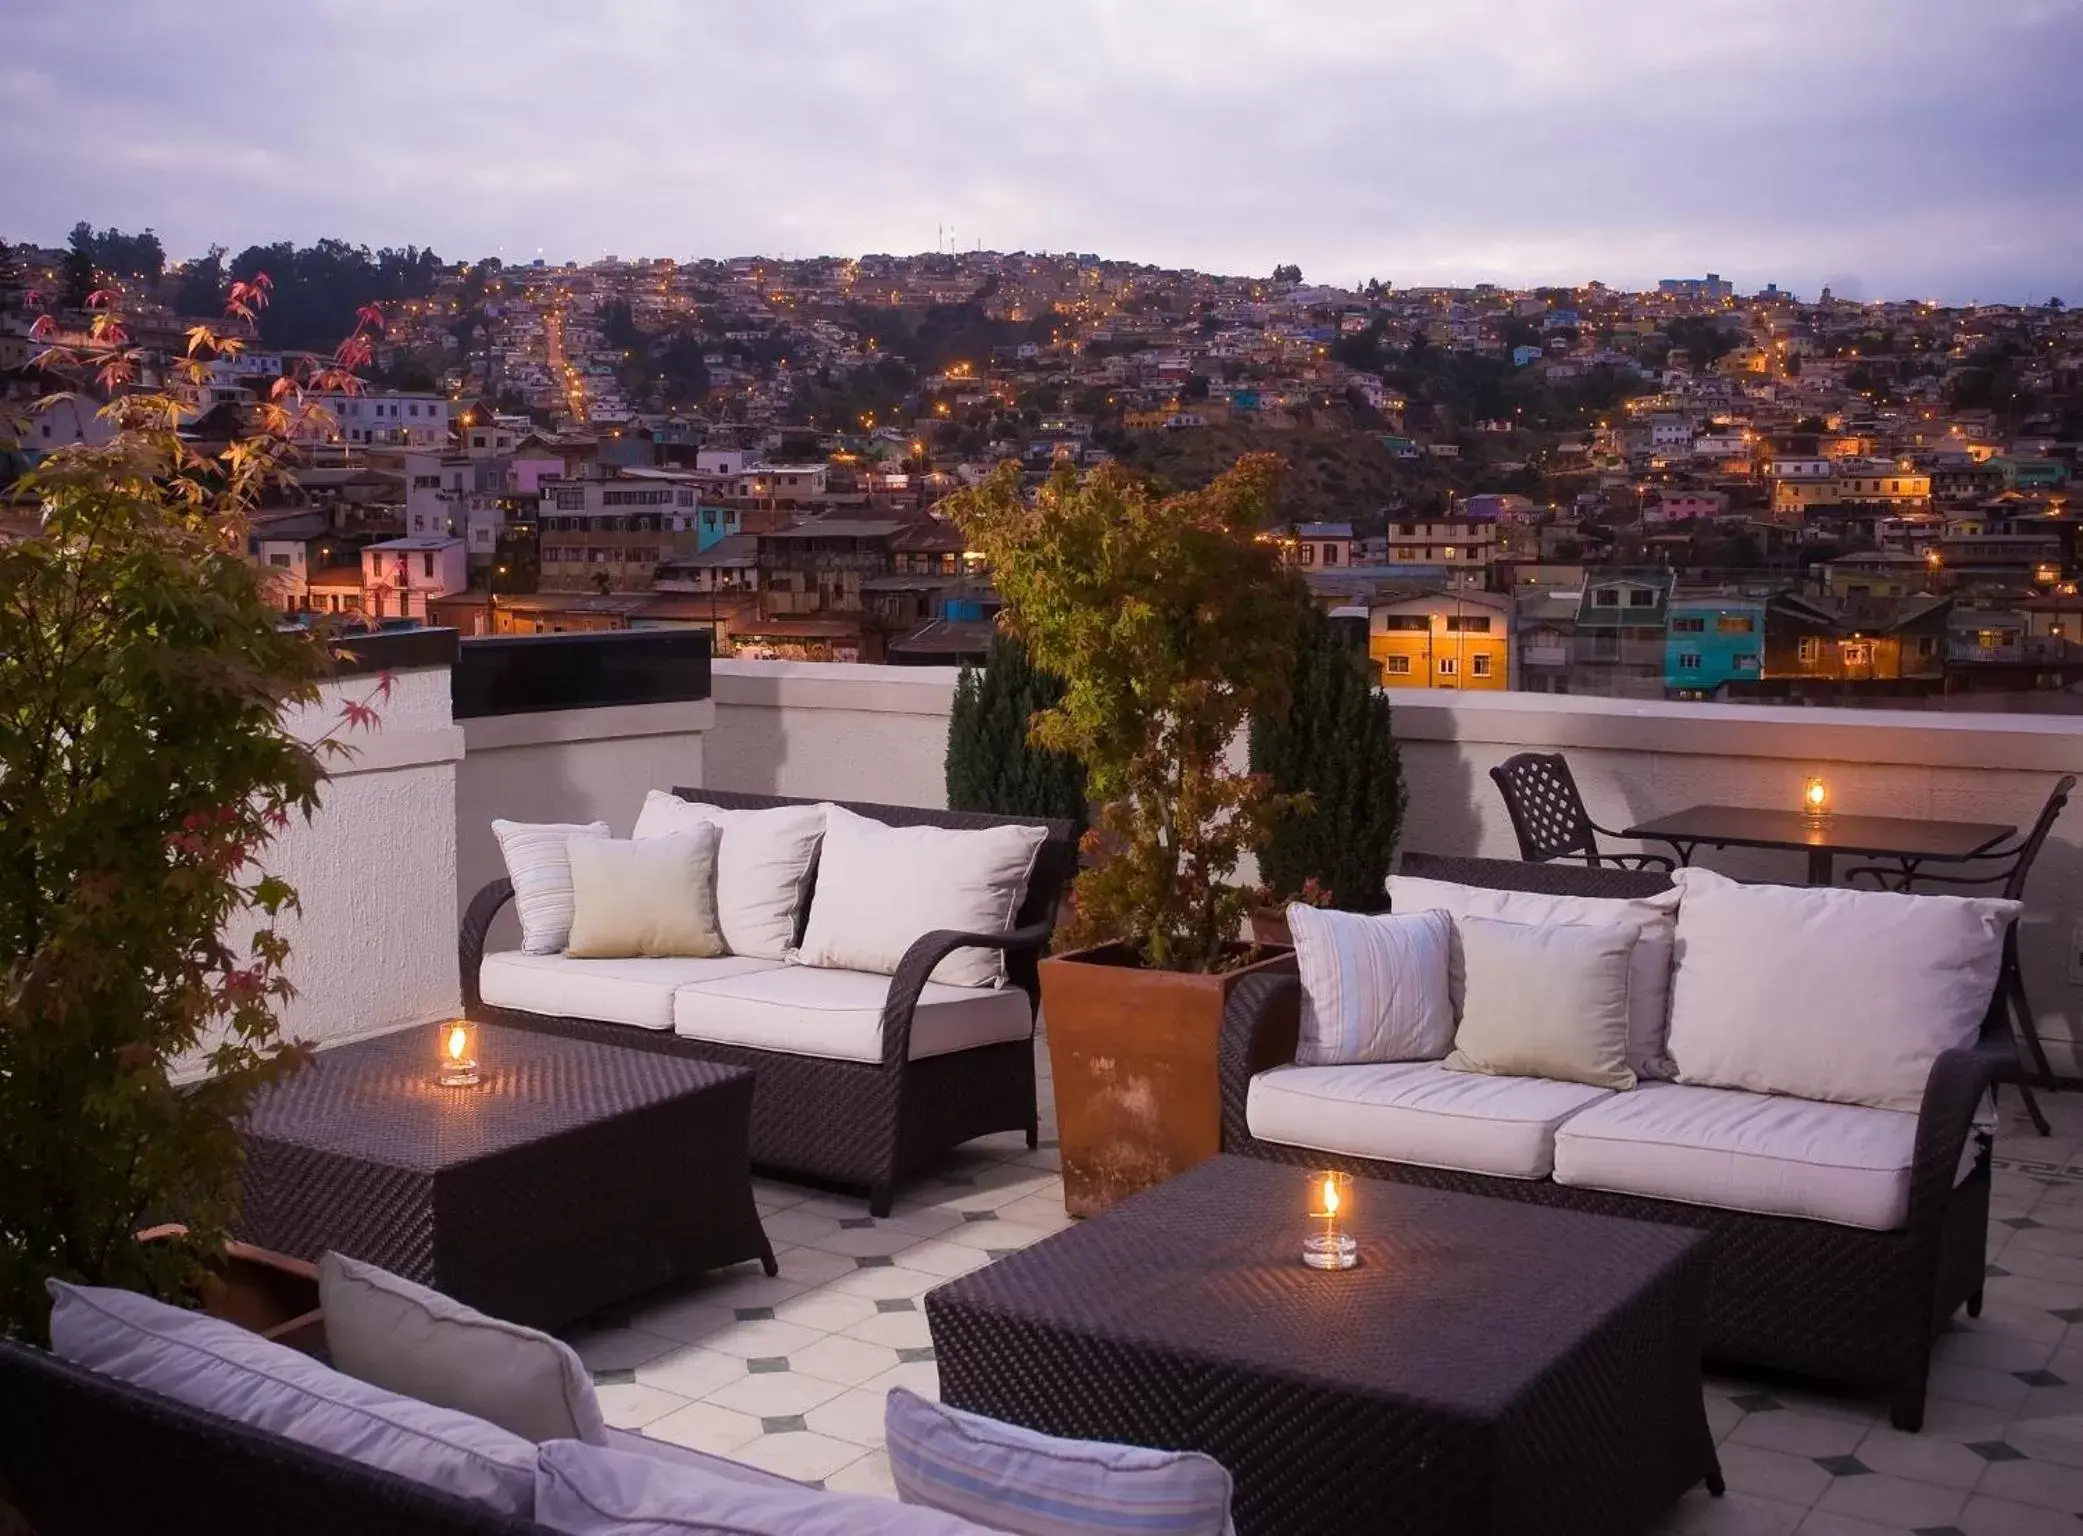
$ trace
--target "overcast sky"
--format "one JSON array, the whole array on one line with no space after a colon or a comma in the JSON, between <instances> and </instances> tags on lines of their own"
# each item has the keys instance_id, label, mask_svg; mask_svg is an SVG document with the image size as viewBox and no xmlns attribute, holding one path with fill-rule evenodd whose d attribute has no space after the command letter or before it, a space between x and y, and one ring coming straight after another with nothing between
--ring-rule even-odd
<instances>
[{"instance_id":1,"label":"overcast sky","mask_svg":"<svg viewBox=\"0 0 2083 1536\"><path fill-rule=\"evenodd\" d=\"M962 248L1066 250L1249 275L1295 261L1312 281L1644 283L1714 269L1737 282L1868 297L2083 301L2083 0L832 0L291 0L47 0L10 20L0 79L0 236L57 242L77 219L158 230L173 256L286 238L431 245L445 258L920 252L947 229Z\"/></svg>"}]
</instances>

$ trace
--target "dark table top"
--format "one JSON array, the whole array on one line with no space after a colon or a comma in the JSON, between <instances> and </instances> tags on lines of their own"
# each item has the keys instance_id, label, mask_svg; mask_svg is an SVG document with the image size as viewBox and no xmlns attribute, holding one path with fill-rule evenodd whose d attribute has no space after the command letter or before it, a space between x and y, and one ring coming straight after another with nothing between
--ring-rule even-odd
<instances>
[{"instance_id":1,"label":"dark table top","mask_svg":"<svg viewBox=\"0 0 2083 1536\"><path fill-rule=\"evenodd\" d=\"M437 1085L437 1026L431 1024L319 1051L302 1071L257 1093L240 1131L247 1138L321 1149L386 1165L431 1173L700 1091L749 1073L745 1069L489 1024L479 1026L478 1056L484 1079L474 1088Z\"/></svg>"},{"instance_id":2,"label":"dark table top","mask_svg":"<svg viewBox=\"0 0 2083 1536\"><path fill-rule=\"evenodd\" d=\"M1699 805L1627 828L1624 835L1634 839L1729 846L1794 849L1935 860L1957 859L1983 852L2016 833L2013 826L2004 825L1838 814L1816 820L1797 809Z\"/></svg>"},{"instance_id":3,"label":"dark table top","mask_svg":"<svg viewBox=\"0 0 2083 1536\"><path fill-rule=\"evenodd\" d=\"M928 1308L941 1301L1095 1337L1137 1343L1357 1395L1376 1395L1484 1417L1497 1415L1574 1346L1706 1239L1685 1229L1383 1181L1355 1180L1349 1227L1358 1239L1361 1262L1348 1272L1318 1272L1300 1263L1310 1171L1301 1167L1223 1155L1122 1205L931 1292Z\"/></svg>"}]
</instances>

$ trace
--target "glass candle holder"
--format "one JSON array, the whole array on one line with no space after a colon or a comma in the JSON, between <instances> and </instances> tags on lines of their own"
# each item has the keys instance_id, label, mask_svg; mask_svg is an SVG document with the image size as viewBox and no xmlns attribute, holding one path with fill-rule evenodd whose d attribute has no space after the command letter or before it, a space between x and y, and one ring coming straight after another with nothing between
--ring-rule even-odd
<instances>
[{"instance_id":1,"label":"glass candle holder","mask_svg":"<svg viewBox=\"0 0 2083 1536\"><path fill-rule=\"evenodd\" d=\"M474 1022L459 1019L446 1022L439 1027L439 1062L436 1079L442 1087L467 1087L479 1085L481 1078L478 1057L478 1027Z\"/></svg>"},{"instance_id":2,"label":"glass candle holder","mask_svg":"<svg viewBox=\"0 0 2083 1536\"><path fill-rule=\"evenodd\" d=\"M1819 775L1810 775L1804 778L1802 790L1802 810L1810 820L1819 821L1826 819L1832 811L1829 788L1825 780Z\"/></svg>"},{"instance_id":3,"label":"glass candle holder","mask_svg":"<svg viewBox=\"0 0 2083 1536\"><path fill-rule=\"evenodd\" d=\"M1351 1173L1324 1170L1311 1176L1308 1206L1308 1231L1304 1241L1302 1259L1308 1267L1324 1270L1340 1270L1352 1268L1358 1261L1357 1242L1349 1229L1353 1181Z\"/></svg>"}]
</instances>

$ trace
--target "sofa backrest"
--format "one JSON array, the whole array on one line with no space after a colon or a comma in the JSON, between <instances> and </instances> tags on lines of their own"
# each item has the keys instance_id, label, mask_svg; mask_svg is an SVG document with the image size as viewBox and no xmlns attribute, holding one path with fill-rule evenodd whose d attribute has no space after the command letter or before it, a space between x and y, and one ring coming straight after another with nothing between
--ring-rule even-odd
<instances>
[{"instance_id":1,"label":"sofa backrest","mask_svg":"<svg viewBox=\"0 0 2083 1536\"><path fill-rule=\"evenodd\" d=\"M0 1510L11 1504L39 1536L94 1536L121 1531L183 1532L292 1530L307 1536L548 1536L547 1528L107 1378L22 1344L0 1339Z\"/></svg>"},{"instance_id":2,"label":"sofa backrest","mask_svg":"<svg viewBox=\"0 0 2083 1536\"><path fill-rule=\"evenodd\" d=\"M1049 833L1038 853L1029 885L1014 925L1052 924L1064 891L1078 870L1078 851L1075 826L1066 820L990 814L861 802L836 801L676 786L671 792L678 797L731 809L761 809L830 803L891 826L929 826L961 831L1011 825L1043 826ZM1008 965L1013 980L1033 994L1036 987L1033 956L1012 956ZM811 901L805 903L798 917L798 930L815 898L815 875L813 871Z\"/></svg>"}]
</instances>

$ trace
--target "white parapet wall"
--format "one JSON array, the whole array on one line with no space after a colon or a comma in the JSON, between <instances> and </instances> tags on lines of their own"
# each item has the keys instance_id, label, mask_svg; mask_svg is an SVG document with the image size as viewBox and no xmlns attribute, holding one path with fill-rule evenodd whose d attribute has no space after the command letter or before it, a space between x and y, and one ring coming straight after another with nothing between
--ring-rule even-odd
<instances>
[{"instance_id":1,"label":"white parapet wall","mask_svg":"<svg viewBox=\"0 0 2083 1536\"><path fill-rule=\"evenodd\" d=\"M1842 813L2031 824L2060 773L2083 773L2083 719L1992 714L1736 706L1510 693L1427 692L1394 695L1395 720L1410 797L1403 846L1437 852L1517 857L1515 838L1489 770L1519 751L1564 751L1595 821L1617 828L1701 803L1794 807L1805 775L1823 774ZM718 661L714 668L715 731L705 746L706 784L727 789L929 806L943 806L946 733L956 674L953 670L825 664ZM2021 936L2028 989L2058 1072L2083 1076L2083 809L2080 800L2056 829L2033 874ZM1800 855L1702 849L1696 862L1734 874L1799 881L1805 874Z\"/></svg>"},{"instance_id":2,"label":"white parapet wall","mask_svg":"<svg viewBox=\"0 0 2083 1536\"><path fill-rule=\"evenodd\" d=\"M947 732L958 672L955 668L720 660L712 664L712 696L716 709L716 729L706 746L707 786L734 791L944 808Z\"/></svg>"},{"instance_id":3,"label":"white parapet wall","mask_svg":"<svg viewBox=\"0 0 2083 1536\"><path fill-rule=\"evenodd\" d=\"M456 781L465 739L450 717L449 669L444 665L395 672L388 700L376 698L376 677L352 676L324 683L319 702L285 717L288 727L310 741L330 733L348 750L325 755L330 777L320 790L320 807L308 821L298 818L272 840L259 863L297 888L302 908L280 924L292 946L286 972L298 995L280 1010L284 1037L323 1045L427 1022L453 1014L459 1003L454 936L453 895L456 877ZM369 700L380 716L374 728L342 729L342 706Z\"/></svg>"}]
</instances>

